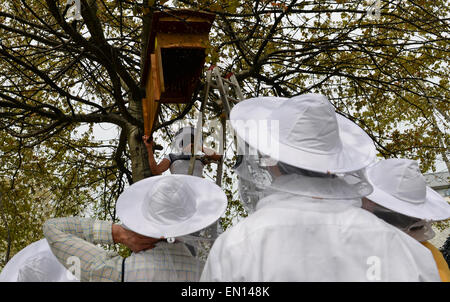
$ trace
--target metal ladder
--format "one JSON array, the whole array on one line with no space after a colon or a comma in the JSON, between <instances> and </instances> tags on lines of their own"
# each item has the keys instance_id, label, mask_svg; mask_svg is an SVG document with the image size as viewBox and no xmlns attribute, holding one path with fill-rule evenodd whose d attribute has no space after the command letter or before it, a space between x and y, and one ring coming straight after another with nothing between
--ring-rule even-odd
<instances>
[{"instance_id":1,"label":"metal ladder","mask_svg":"<svg viewBox=\"0 0 450 302\"><path fill-rule=\"evenodd\" d=\"M222 78L219 68L215 66L211 66L207 71L206 76L206 85L204 98L201 105L199 117L197 123L194 146L196 151L200 143L202 124L204 117L204 110L206 106L206 103L209 98L209 93L211 89L218 89L221 103L218 105L222 105L225 111L225 116L222 116L221 120L222 126L222 141L221 139L219 150L223 153L226 140L226 121L229 117L232 106L231 105L240 102L244 98L238 82L234 74L230 73L226 76ZM218 165L216 180L216 185L221 186L223 167L223 156ZM188 174L192 176L195 166L195 155L190 159Z\"/></svg>"},{"instance_id":2,"label":"metal ladder","mask_svg":"<svg viewBox=\"0 0 450 302\"><path fill-rule=\"evenodd\" d=\"M206 88L205 97L207 97L211 88L219 90L220 97L228 119L231 110L230 101L234 104L238 103L244 99L241 89L237 80L234 74L230 73L224 77L221 76L220 71L218 67L213 66L207 71L206 78ZM234 97L230 95L234 92Z\"/></svg>"},{"instance_id":3,"label":"metal ladder","mask_svg":"<svg viewBox=\"0 0 450 302\"><path fill-rule=\"evenodd\" d=\"M222 105L225 111L221 117L222 131L222 139L220 142L219 150L224 156L224 150L226 143L226 120L229 119L231 109L233 105L243 100L244 98L238 82L234 74L230 73L223 78L218 67L212 66L207 70L206 77L205 95L201 107L195 135L194 147L198 146L200 142L202 124L204 111L209 95L211 89L217 89L219 92L219 96L221 104L217 100L213 100L220 105ZM216 184L221 187L223 171L224 157L223 155L217 165ZM219 220L204 230L213 238L217 238L218 229L220 224ZM192 175L195 163L195 157L193 156L190 161L189 170L189 174Z\"/></svg>"},{"instance_id":4,"label":"metal ladder","mask_svg":"<svg viewBox=\"0 0 450 302\"><path fill-rule=\"evenodd\" d=\"M244 98L238 82L234 74L230 73L223 78L218 67L213 66L207 71L206 78L206 86L205 97L208 97L210 88L219 90L219 93L221 102L226 114L221 116L222 132L222 139L220 143L219 149L224 155L224 151L226 143L226 120L229 119L230 113L233 105L243 100ZM218 165L216 180L216 185L221 186L223 170L223 165L224 157L222 157Z\"/></svg>"}]
</instances>

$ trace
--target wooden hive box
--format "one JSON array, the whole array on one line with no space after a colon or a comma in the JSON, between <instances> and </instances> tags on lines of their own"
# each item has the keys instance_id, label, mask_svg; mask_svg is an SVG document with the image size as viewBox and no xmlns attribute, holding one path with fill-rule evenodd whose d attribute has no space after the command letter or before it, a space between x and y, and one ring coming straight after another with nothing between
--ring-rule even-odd
<instances>
[{"instance_id":1,"label":"wooden hive box","mask_svg":"<svg viewBox=\"0 0 450 302\"><path fill-rule=\"evenodd\" d=\"M150 136L159 110L160 103L190 103L194 92L200 80L206 56L205 52L209 42L209 32L215 18L215 14L189 10L173 10L154 13L148 42L146 59L144 63L144 70L140 85L145 86L146 96L143 100L143 109L145 134Z\"/></svg>"}]
</instances>

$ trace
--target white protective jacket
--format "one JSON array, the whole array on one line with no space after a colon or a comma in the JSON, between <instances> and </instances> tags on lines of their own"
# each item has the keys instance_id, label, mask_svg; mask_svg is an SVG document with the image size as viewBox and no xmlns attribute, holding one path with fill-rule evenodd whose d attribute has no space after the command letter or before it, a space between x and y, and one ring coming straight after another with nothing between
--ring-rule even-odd
<instances>
[{"instance_id":1,"label":"white protective jacket","mask_svg":"<svg viewBox=\"0 0 450 302\"><path fill-rule=\"evenodd\" d=\"M417 241L381 220L366 210L359 208L360 200L335 200L317 199L284 193L275 193L261 200L255 212L221 235L213 245L203 272L200 281L252 281L256 282L279 281L440 281L439 274L431 253Z\"/></svg>"}]
</instances>

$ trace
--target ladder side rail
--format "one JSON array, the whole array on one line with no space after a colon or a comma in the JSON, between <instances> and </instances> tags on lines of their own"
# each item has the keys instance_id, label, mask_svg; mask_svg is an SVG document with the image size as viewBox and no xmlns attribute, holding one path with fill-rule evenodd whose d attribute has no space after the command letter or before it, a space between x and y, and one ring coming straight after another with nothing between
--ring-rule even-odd
<instances>
[{"instance_id":1,"label":"ladder side rail","mask_svg":"<svg viewBox=\"0 0 450 302\"><path fill-rule=\"evenodd\" d=\"M202 143L201 139L202 133L204 113L204 111L208 97L210 87L211 79L211 71L209 70L207 71L206 80L206 89L204 98L203 98L197 122L195 134L194 139L194 154L191 154L188 171L188 175L193 175L193 173L195 166L196 154L199 147L200 143ZM201 145L200 150L202 150L203 149Z\"/></svg>"},{"instance_id":2,"label":"ladder side rail","mask_svg":"<svg viewBox=\"0 0 450 302\"><path fill-rule=\"evenodd\" d=\"M227 97L227 96L222 80L219 69L216 66L213 70L215 77L216 82L218 85L218 89L227 115L228 118L231 110Z\"/></svg>"},{"instance_id":3,"label":"ladder side rail","mask_svg":"<svg viewBox=\"0 0 450 302\"><path fill-rule=\"evenodd\" d=\"M230 78L230 80L233 84L235 86L235 90L236 96L241 102L244 98L242 91L238 82L234 74L232 74Z\"/></svg>"}]
</instances>

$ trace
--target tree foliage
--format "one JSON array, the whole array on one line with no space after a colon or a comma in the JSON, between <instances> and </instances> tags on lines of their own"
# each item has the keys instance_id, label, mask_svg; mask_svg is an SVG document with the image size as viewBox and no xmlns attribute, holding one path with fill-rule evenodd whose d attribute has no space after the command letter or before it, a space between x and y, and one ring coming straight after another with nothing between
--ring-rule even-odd
<instances>
[{"instance_id":1,"label":"tree foliage","mask_svg":"<svg viewBox=\"0 0 450 302\"><path fill-rule=\"evenodd\" d=\"M143 129L141 102L143 95L140 83L146 40L153 10L173 10L174 3L167 1L81 0L81 20L68 21L66 0L4 0L0 12L0 186L1 190L0 249L4 254L0 266L17 251L41 236L40 226L47 217L84 214L115 220L114 204L125 186L150 175L144 146L139 142ZM224 72L234 72L247 97L262 95L293 96L310 92L326 94L339 112L356 122L371 136L381 157L404 157L419 160L423 172L434 170L438 156L448 164L449 128L449 84L448 80L449 36L449 6L446 0L391 0L369 1L322 0L318 1L179 0L174 4L180 8L209 11L217 15L211 32L207 63L220 66ZM200 87L191 104L163 106L155 137L160 143L168 142L173 132L170 124L192 116L199 109L194 101L202 99ZM232 216L243 214L233 182L231 144L224 176L223 187L231 200L224 226L231 224ZM93 140L93 124L110 123L119 129L118 138L106 141ZM218 118L224 109L212 101L207 107L206 118ZM80 131L79 125L88 125L87 130ZM205 174L215 176L213 169Z\"/></svg>"}]
</instances>

